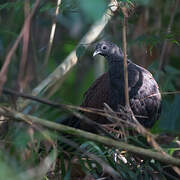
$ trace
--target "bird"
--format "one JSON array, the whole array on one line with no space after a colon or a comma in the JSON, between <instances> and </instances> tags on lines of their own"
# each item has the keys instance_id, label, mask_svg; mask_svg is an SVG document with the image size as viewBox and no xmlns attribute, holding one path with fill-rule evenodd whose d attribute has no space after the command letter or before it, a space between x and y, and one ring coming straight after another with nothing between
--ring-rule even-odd
<instances>
[{"instance_id":1,"label":"bird","mask_svg":"<svg viewBox=\"0 0 180 180\"><path fill-rule=\"evenodd\" d=\"M93 55L94 56L100 55L105 57L108 65L108 71L106 72L97 79L96 79L85 93L83 102L82 102L81 106L87 108L91 108L104 109L104 103L108 104L115 112L119 111L119 108L125 106L125 89L124 70L124 66L123 62L124 56L122 51L120 47L113 43L109 41L101 40L103 41L98 42L95 48ZM158 119L159 119L161 111L161 102L162 100L160 91L157 83L150 72L146 69L132 62L131 60L127 59L128 83L129 98L129 102L131 109L139 123L146 128L151 128ZM101 124L105 124L109 122L106 118L99 115L85 112L84 114L89 118L94 121ZM81 121L81 128L86 130L90 128L85 122Z\"/></svg>"}]
</instances>

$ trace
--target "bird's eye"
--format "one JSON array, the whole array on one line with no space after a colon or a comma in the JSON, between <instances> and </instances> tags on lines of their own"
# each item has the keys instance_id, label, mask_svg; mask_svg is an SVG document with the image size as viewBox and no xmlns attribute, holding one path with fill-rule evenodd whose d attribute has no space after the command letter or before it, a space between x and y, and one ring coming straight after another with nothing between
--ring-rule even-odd
<instances>
[{"instance_id":1,"label":"bird's eye","mask_svg":"<svg viewBox=\"0 0 180 180\"><path fill-rule=\"evenodd\" d=\"M105 46L103 46L102 49L105 50L108 48Z\"/></svg>"}]
</instances>

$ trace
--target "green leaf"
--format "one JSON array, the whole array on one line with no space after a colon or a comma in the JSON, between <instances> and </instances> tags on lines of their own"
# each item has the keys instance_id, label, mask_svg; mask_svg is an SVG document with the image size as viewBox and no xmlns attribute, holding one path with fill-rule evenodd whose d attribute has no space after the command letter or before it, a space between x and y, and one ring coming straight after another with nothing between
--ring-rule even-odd
<instances>
[{"instance_id":1,"label":"green leaf","mask_svg":"<svg viewBox=\"0 0 180 180\"><path fill-rule=\"evenodd\" d=\"M173 39L172 41L171 39L171 42L177 45L180 45L180 44L177 40Z\"/></svg>"},{"instance_id":2,"label":"green leaf","mask_svg":"<svg viewBox=\"0 0 180 180\"><path fill-rule=\"evenodd\" d=\"M98 154L96 155L104 156L105 158L104 153L97 144L91 141L88 141L86 142L80 146L81 148L86 149L90 152L93 153Z\"/></svg>"}]
</instances>

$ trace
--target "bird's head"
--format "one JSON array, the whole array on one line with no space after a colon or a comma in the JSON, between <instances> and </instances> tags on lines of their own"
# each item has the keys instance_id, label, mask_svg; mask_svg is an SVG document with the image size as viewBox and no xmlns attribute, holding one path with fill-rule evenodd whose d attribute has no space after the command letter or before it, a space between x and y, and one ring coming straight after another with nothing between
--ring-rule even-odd
<instances>
[{"instance_id":1,"label":"bird's head","mask_svg":"<svg viewBox=\"0 0 180 180\"><path fill-rule=\"evenodd\" d=\"M97 44L95 50L93 54L93 56L99 55L98 54L108 58L108 57L112 57L110 58L113 59L117 57L123 57L123 53L121 49L115 44L111 42L106 41L102 41L98 43Z\"/></svg>"}]
</instances>

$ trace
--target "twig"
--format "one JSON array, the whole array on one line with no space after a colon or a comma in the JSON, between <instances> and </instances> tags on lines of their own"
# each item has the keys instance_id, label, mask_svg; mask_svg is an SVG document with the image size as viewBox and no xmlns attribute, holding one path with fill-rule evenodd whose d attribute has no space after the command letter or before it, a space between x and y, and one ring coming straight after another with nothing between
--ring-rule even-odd
<instances>
[{"instance_id":1,"label":"twig","mask_svg":"<svg viewBox=\"0 0 180 180\"><path fill-rule=\"evenodd\" d=\"M25 87L27 82L26 79L26 66L28 50L29 44L30 28L31 19L30 18L26 19L28 16L30 12L30 4L29 0L28 0L24 2L24 8L25 20L27 21L25 25L24 30L25 33L23 33L23 42L22 53L21 60L19 68L18 83L20 92L24 92L23 91Z\"/></svg>"},{"instance_id":2,"label":"twig","mask_svg":"<svg viewBox=\"0 0 180 180\"><path fill-rule=\"evenodd\" d=\"M26 19L24 23L24 25L21 31L14 44L8 53L5 59L5 61L1 69L0 74L0 96L2 91L3 86L6 81L7 77L8 67L10 63L12 56L17 48L20 41L23 36L23 35L25 32L26 27L28 23L31 19L35 12L35 11L37 8L40 2L40 0L36 0L36 1L33 8L31 12Z\"/></svg>"},{"instance_id":3,"label":"twig","mask_svg":"<svg viewBox=\"0 0 180 180\"><path fill-rule=\"evenodd\" d=\"M128 74L127 59L127 49L126 34L126 26L127 22L126 21L127 19L124 13L123 22L123 28L122 32L123 42L123 46L124 62L124 75L125 89L124 88L125 94L125 103L127 107L130 107L129 102L129 98L128 83Z\"/></svg>"},{"instance_id":4,"label":"twig","mask_svg":"<svg viewBox=\"0 0 180 180\"><path fill-rule=\"evenodd\" d=\"M50 39L49 40L47 49L44 62L43 66L45 67L47 65L49 57L52 47L55 33L56 27L56 18L59 13L60 3L61 5L61 0L57 0L57 4L55 13L55 17L53 17L53 21L50 35Z\"/></svg>"},{"instance_id":5,"label":"twig","mask_svg":"<svg viewBox=\"0 0 180 180\"><path fill-rule=\"evenodd\" d=\"M125 90L125 102L126 106L130 107L129 106L129 98L128 83L128 74L127 59L127 52L126 54L127 50L126 35L126 18L124 15L123 22L123 46L124 62L124 74Z\"/></svg>"},{"instance_id":6,"label":"twig","mask_svg":"<svg viewBox=\"0 0 180 180\"><path fill-rule=\"evenodd\" d=\"M164 64L166 51L168 43L168 41L169 40L165 39L163 45L159 61L159 70L163 70L164 66L163 68ZM173 24L174 20L174 19L176 12L177 9L179 4L179 0L176 0L173 7L171 11L171 15L169 24L167 30L166 34L170 33L171 32L171 28Z\"/></svg>"},{"instance_id":7,"label":"twig","mask_svg":"<svg viewBox=\"0 0 180 180\"><path fill-rule=\"evenodd\" d=\"M138 147L122 142L117 141L107 137L101 136L91 133L81 130L73 128L63 125L59 124L39 118L33 116L27 115L14 111L11 110L1 106L0 109L0 113L5 116L14 119L27 122L27 120L31 119L32 123L36 123L51 129L57 130L65 133L80 137L86 138L93 141L101 143L110 147L113 147L126 150L136 154L142 155L147 157L152 158L164 163L169 164L180 166L180 159L169 156L164 156L163 154L149 150Z\"/></svg>"},{"instance_id":8,"label":"twig","mask_svg":"<svg viewBox=\"0 0 180 180\"><path fill-rule=\"evenodd\" d=\"M36 95L45 93L48 89L52 87L76 64L78 60L85 51L89 46L99 35L103 30L106 25L112 17L114 12L116 11L118 7L114 6L110 10L108 7L107 11L104 14L102 18L95 23L81 40L74 50L69 54L63 62L63 63L58 66L54 71L53 73L52 73L35 88L32 92L32 94L36 96ZM23 109L30 103L27 99L27 101L22 103L22 102L18 104L21 110L22 109ZM115 1L111 1L111 6L112 4Z\"/></svg>"},{"instance_id":9,"label":"twig","mask_svg":"<svg viewBox=\"0 0 180 180\"><path fill-rule=\"evenodd\" d=\"M74 106L70 105L63 104L57 103L54 102L49 100L37 97L25 94L26 93L23 93L8 89L3 89L3 91L6 95L7 94L23 97L21 98L27 98L32 100L38 102L48 105L52 106L53 107L58 109L62 109L71 113L72 114L80 120L82 119L88 124L92 126L99 132L99 131L102 132L108 136L113 138L113 136L106 131L101 125L101 124L98 123L89 119L89 118L80 113L73 110L72 109L85 111L89 112L96 113L96 111L88 111L88 109ZM106 117L109 115L105 113L100 113L98 114ZM114 117L115 118L119 120L118 118Z\"/></svg>"},{"instance_id":10,"label":"twig","mask_svg":"<svg viewBox=\"0 0 180 180\"><path fill-rule=\"evenodd\" d=\"M17 91L6 88L4 88L3 91L4 94L12 95L24 98L48 105L58 109L60 108L70 112L71 113L77 117L81 119L83 119L88 123L92 125L98 126L98 128L100 128L99 124L89 119L85 116L84 116L77 112L72 111L72 109L85 112L97 114L108 118L112 118L117 121L125 123L133 127L134 127L132 123L128 121L120 119L120 118L116 116L120 113L118 112L113 112L118 114L116 115L107 114L104 110L93 108L87 108L70 105L62 104L63 103L58 103L42 98L41 98L26 94L26 93L17 92Z\"/></svg>"}]
</instances>

